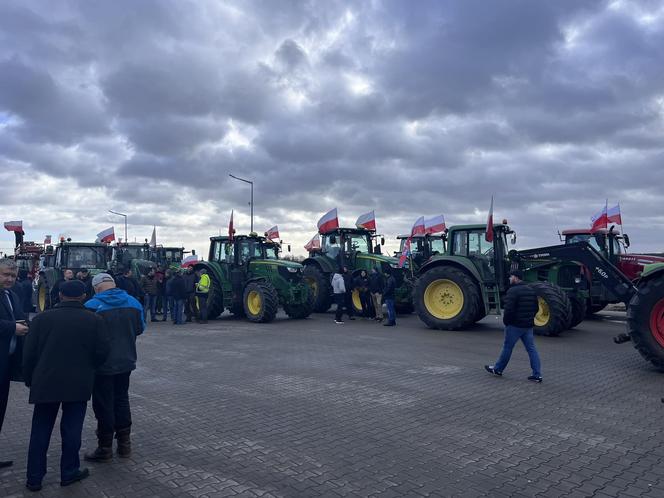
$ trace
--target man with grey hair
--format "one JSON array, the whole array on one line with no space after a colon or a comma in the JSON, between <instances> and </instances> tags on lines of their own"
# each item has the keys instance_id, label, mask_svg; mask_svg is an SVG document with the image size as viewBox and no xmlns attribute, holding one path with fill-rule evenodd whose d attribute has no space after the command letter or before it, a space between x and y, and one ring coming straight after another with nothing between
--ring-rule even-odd
<instances>
[{"instance_id":1,"label":"man with grey hair","mask_svg":"<svg viewBox=\"0 0 664 498\"><path fill-rule=\"evenodd\" d=\"M11 379L20 380L20 367L22 360L22 350L23 338L28 332L28 328L20 301L14 292L10 290L14 285L16 281L18 270L16 263L10 259L0 259L0 431L1 431L6 411ZM0 461L0 468L11 466L13 461Z\"/></svg>"}]
</instances>

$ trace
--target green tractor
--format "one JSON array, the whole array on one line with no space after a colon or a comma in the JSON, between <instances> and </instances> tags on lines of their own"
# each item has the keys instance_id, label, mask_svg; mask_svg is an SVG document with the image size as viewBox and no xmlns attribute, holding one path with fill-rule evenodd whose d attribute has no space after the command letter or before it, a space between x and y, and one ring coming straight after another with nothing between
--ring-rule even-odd
<instances>
[{"instance_id":1,"label":"green tractor","mask_svg":"<svg viewBox=\"0 0 664 498\"><path fill-rule=\"evenodd\" d=\"M421 235L412 235L410 251L409 265L412 265L413 272L417 272L420 267L432 256L441 255L446 253L446 234L427 234ZM406 235L401 235L396 238L400 241L400 250L394 255L398 258L403 253L407 241L410 236Z\"/></svg>"},{"instance_id":2,"label":"green tractor","mask_svg":"<svg viewBox=\"0 0 664 498\"><path fill-rule=\"evenodd\" d=\"M303 261L305 279L311 288L313 308L314 312L326 312L332 304L332 297L331 277L340 267L345 266L354 276L364 270L368 273L374 268L385 275L390 272L394 274L397 286L395 297L395 307L398 313L409 313L413 312L412 295L412 284L409 272L405 269L398 269L398 258L381 255L381 247L384 243L384 239L380 238L380 243L373 244L378 237L373 231L360 228L337 228L327 233L321 234L321 248L310 251L309 257ZM359 293L354 291L352 300L354 311L359 314L363 311Z\"/></svg>"},{"instance_id":3,"label":"green tractor","mask_svg":"<svg viewBox=\"0 0 664 498\"><path fill-rule=\"evenodd\" d=\"M185 251L183 247L170 247L159 246L150 248L150 260L161 266L163 268L167 268L173 265L181 265Z\"/></svg>"},{"instance_id":4,"label":"green tractor","mask_svg":"<svg viewBox=\"0 0 664 498\"><path fill-rule=\"evenodd\" d=\"M492 243L486 240L486 225L465 225L452 227L444 233L445 249L440 255L433 255L418 268L413 299L416 311L423 322L433 329L455 330L467 328L489 314L500 314L503 298L509 286L508 276L511 269L522 268L526 282L530 281L538 297L539 309L535 319L534 332L539 335L555 336L574 325L575 316L572 300L585 301L588 292L584 290L580 276L581 266L575 263L529 261L523 265L515 265L514 254L518 251L508 251L508 235L515 244L516 235L505 222L493 226L494 235Z\"/></svg>"},{"instance_id":5,"label":"green tractor","mask_svg":"<svg viewBox=\"0 0 664 498\"><path fill-rule=\"evenodd\" d=\"M71 269L75 273L84 269L88 269L91 275L108 271L111 265L111 249L107 244L99 243L88 243L72 242L68 239L62 241L55 246L47 246L41 267L37 276L33 282L34 296L34 301L37 312L44 311L51 307L50 292L55 283L62 279L64 270Z\"/></svg>"},{"instance_id":6,"label":"green tractor","mask_svg":"<svg viewBox=\"0 0 664 498\"><path fill-rule=\"evenodd\" d=\"M112 247L112 256L111 269L114 274L122 273L126 269L131 269L134 276L139 279L143 275L147 274L151 268L155 268L157 264L150 260L150 246L146 243L119 243Z\"/></svg>"},{"instance_id":7,"label":"green tractor","mask_svg":"<svg viewBox=\"0 0 664 498\"><path fill-rule=\"evenodd\" d=\"M271 322L275 318L280 304L289 318L300 319L308 317L311 312L309 288L303 279L303 266L297 263L279 259L280 245L252 232L250 235L224 236L211 237L208 261L196 263L193 268L197 271L205 268L212 282L207 301L208 318L216 318L225 310L254 322L261 323Z\"/></svg>"}]
</instances>

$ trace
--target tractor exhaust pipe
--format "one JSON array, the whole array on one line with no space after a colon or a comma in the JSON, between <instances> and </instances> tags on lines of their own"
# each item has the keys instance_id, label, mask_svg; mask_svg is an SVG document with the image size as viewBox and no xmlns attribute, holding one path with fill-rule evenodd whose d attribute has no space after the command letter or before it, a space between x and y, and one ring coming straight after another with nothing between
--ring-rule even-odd
<instances>
[{"instance_id":1,"label":"tractor exhaust pipe","mask_svg":"<svg viewBox=\"0 0 664 498\"><path fill-rule=\"evenodd\" d=\"M629 334L623 333L614 337L613 339L615 344L621 344L632 341L631 340L631 336Z\"/></svg>"}]
</instances>

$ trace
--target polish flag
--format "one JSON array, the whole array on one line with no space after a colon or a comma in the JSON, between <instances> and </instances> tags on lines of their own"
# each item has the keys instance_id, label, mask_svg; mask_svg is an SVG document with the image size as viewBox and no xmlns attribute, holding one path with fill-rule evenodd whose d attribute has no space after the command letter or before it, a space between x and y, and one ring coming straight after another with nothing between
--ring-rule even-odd
<instances>
[{"instance_id":1,"label":"polish flag","mask_svg":"<svg viewBox=\"0 0 664 498\"><path fill-rule=\"evenodd\" d=\"M228 227L228 233L230 241L232 242L233 240L234 235L235 231L233 221L233 210L232 210L230 219Z\"/></svg>"},{"instance_id":2,"label":"polish flag","mask_svg":"<svg viewBox=\"0 0 664 498\"><path fill-rule=\"evenodd\" d=\"M439 232L443 232L446 228L445 220L442 214L429 219L425 219L425 233L430 234L438 233Z\"/></svg>"},{"instance_id":3,"label":"polish flag","mask_svg":"<svg viewBox=\"0 0 664 498\"><path fill-rule=\"evenodd\" d=\"M492 195L490 209L488 214L485 235L485 240L488 242L493 242L494 238L493 215L493 202L494 200Z\"/></svg>"},{"instance_id":4,"label":"polish flag","mask_svg":"<svg viewBox=\"0 0 664 498\"><path fill-rule=\"evenodd\" d=\"M606 229L608 224L607 204L606 203L602 210L591 217L592 224L591 229L591 233L595 232L598 230L603 228Z\"/></svg>"},{"instance_id":5,"label":"polish flag","mask_svg":"<svg viewBox=\"0 0 664 498\"><path fill-rule=\"evenodd\" d=\"M319 233L326 233L338 228L339 228L338 216L337 212L337 208L334 208L321 217L318 222L317 225Z\"/></svg>"},{"instance_id":6,"label":"polish flag","mask_svg":"<svg viewBox=\"0 0 664 498\"><path fill-rule=\"evenodd\" d=\"M23 232L22 225L22 220L18 220L20 221L12 221L4 222L4 228L8 231L19 232Z\"/></svg>"},{"instance_id":7,"label":"polish flag","mask_svg":"<svg viewBox=\"0 0 664 498\"><path fill-rule=\"evenodd\" d=\"M620 225L622 225L620 206L619 204L607 210L607 222L610 223L616 223Z\"/></svg>"},{"instance_id":8,"label":"polish flag","mask_svg":"<svg viewBox=\"0 0 664 498\"><path fill-rule=\"evenodd\" d=\"M278 225L277 227L276 225L271 228L265 233L267 239L270 240L279 239L280 235L278 229Z\"/></svg>"},{"instance_id":9,"label":"polish flag","mask_svg":"<svg viewBox=\"0 0 664 498\"><path fill-rule=\"evenodd\" d=\"M320 239L319 234L317 234L308 242L304 245L305 250L310 251L320 249L321 245L320 244Z\"/></svg>"},{"instance_id":10,"label":"polish flag","mask_svg":"<svg viewBox=\"0 0 664 498\"><path fill-rule=\"evenodd\" d=\"M407 239L402 252L399 259L398 266L399 268L403 268L404 265L411 253L411 246L412 236Z\"/></svg>"},{"instance_id":11,"label":"polish flag","mask_svg":"<svg viewBox=\"0 0 664 498\"><path fill-rule=\"evenodd\" d=\"M376 227L375 213L372 209L372 211L361 215L356 222L356 228L362 228L375 231Z\"/></svg>"},{"instance_id":12,"label":"polish flag","mask_svg":"<svg viewBox=\"0 0 664 498\"><path fill-rule=\"evenodd\" d=\"M109 229L104 230L97 234L97 238L99 242L106 243L110 243L110 242L115 240L114 229L114 227L107 228Z\"/></svg>"},{"instance_id":13,"label":"polish flag","mask_svg":"<svg viewBox=\"0 0 664 498\"><path fill-rule=\"evenodd\" d=\"M183 268L195 265L198 261L198 256L196 255L190 255L183 259L181 266Z\"/></svg>"},{"instance_id":14,"label":"polish flag","mask_svg":"<svg viewBox=\"0 0 664 498\"><path fill-rule=\"evenodd\" d=\"M426 232L424 217L421 217L416 220L411 230L411 237L414 235L424 235Z\"/></svg>"},{"instance_id":15,"label":"polish flag","mask_svg":"<svg viewBox=\"0 0 664 498\"><path fill-rule=\"evenodd\" d=\"M44 245L48 245L52 243L52 236L50 235L46 235L44 241Z\"/></svg>"}]
</instances>

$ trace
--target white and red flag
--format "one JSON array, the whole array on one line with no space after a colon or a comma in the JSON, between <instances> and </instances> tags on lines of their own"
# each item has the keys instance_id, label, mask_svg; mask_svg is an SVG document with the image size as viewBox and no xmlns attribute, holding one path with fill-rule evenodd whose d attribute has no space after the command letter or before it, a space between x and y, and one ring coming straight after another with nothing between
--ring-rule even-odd
<instances>
[{"instance_id":1,"label":"white and red flag","mask_svg":"<svg viewBox=\"0 0 664 498\"><path fill-rule=\"evenodd\" d=\"M375 231L376 227L375 213L372 209L372 211L361 215L356 222L356 228L362 228Z\"/></svg>"},{"instance_id":2,"label":"white and red flag","mask_svg":"<svg viewBox=\"0 0 664 498\"><path fill-rule=\"evenodd\" d=\"M104 230L97 234L97 238L99 242L106 243L110 243L110 242L115 240L114 229L114 227L111 227Z\"/></svg>"},{"instance_id":3,"label":"white and red flag","mask_svg":"<svg viewBox=\"0 0 664 498\"><path fill-rule=\"evenodd\" d=\"M198 261L198 256L196 255L190 255L183 259L183 260L180 266L184 268L195 265Z\"/></svg>"},{"instance_id":4,"label":"white and red flag","mask_svg":"<svg viewBox=\"0 0 664 498\"><path fill-rule=\"evenodd\" d=\"M494 238L493 208L493 204L494 200L492 195L491 200L490 209L488 214L486 227L485 234L485 240L488 242L493 242Z\"/></svg>"},{"instance_id":5,"label":"white and red flag","mask_svg":"<svg viewBox=\"0 0 664 498\"><path fill-rule=\"evenodd\" d=\"M414 235L424 235L426 232L424 217L419 217L415 222L411 230L411 237Z\"/></svg>"},{"instance_id":6,"label":"white and red flag","mask_svg":"<svg viewBox=\"0 0 664 498\"><path fill-rule=\"evenodd\" d=\"M591 233L595 232L601 229L606 229L608 225L608 200L602 210L591 217L592 226L591 227Z\"/></svg>"},{"instance_id":7,"label":"white and red flag","mask_svg":"<svg viewBox=\"0 0 664 498\"><path fill-rule=\"evenodd\" d=\"M22 224L22 220L17 220L19 221L12 221L4 222L4 228L8 231L19 232L23 232Z\"/></svg>"},{"instance_id":8,"label":"white and red flag","mask_svg":"<svg viewBox=\"0 0 664 498\"><path fill-rule=\"evenodd\" d=\"M318 249L321 247L319 234L317 234L308 242L304 245L305 250L310 251Z\"/></svg>"},{"instance_id":9,"label":"white and red flag","mask_svg":"<svg viewBox=\"0 0 664 498\"><path fill-rule=\"evenodd\" d=\"M441 215L430 218L425 220L424 225L425 223L425 233L432 234L442 232L447 228L445 222L444 217L441 213Z\"/></svg>"},{"instance_id":10,"label":"white and red flag","mask_svg":"<svg viewBox=\"0 0 664 498\"><path fill-rule=\"evenodd\" d=\"M399 268L403 268L404 265L411 253L411 246L412 236L407 239L402 252L399 259L398 266Z\"/></svg>"},{"instance_id":11,"label":"white and red flag","mask_svg":"<svg viewBox=\"0 0 664 498\"><path fill-rule=\"evenodd\" d=\"M52 243L52 236L50 235L46 235L44 241L44 245L48 245Z\"/></svg>"},{"instance_id":12,"label":"white and red flag","mask_svg":"<svg viewBox=\"0 0 664 498\"><path fill-rule=\"evenodd\" d=\"M280 236L277 224L267 231L265 235L268 240L273 240L278 239L281 237Z\"/></svg>"},{"instance_id":13,"label":"white and red flag","mask_svg":"<svg viewBox=\"0 0 664 498\"><path fill-rule=\"evenodd\" d=\"M233 221L233 210L232 210L230 219L228 227L228 233L230 241L232 242L233 240L234 235L235 231Z\"/></svg>"},{"instance_id":14,"label":"white and red flag","mask_svg":"<svg viewBox=\"0 0 664 498\"><path fill-rule=\"evenodd\" d=\"M337 208L334 208L321 217L318 221L317 225L319 233L326 233L340 227L338 219Z\"/></svg>"},{"instance_id":15,"label":"white and red flag","mask_svg":"<svg viewBox=\"0 0 664 498\"><path fill-rule=\"evenodd\" d=\"M621 213L619 204L617 204L617 205L607 210L607 222L610 223L616 223L620 225L622 225Z\"/></svg>"}]
</instances>

